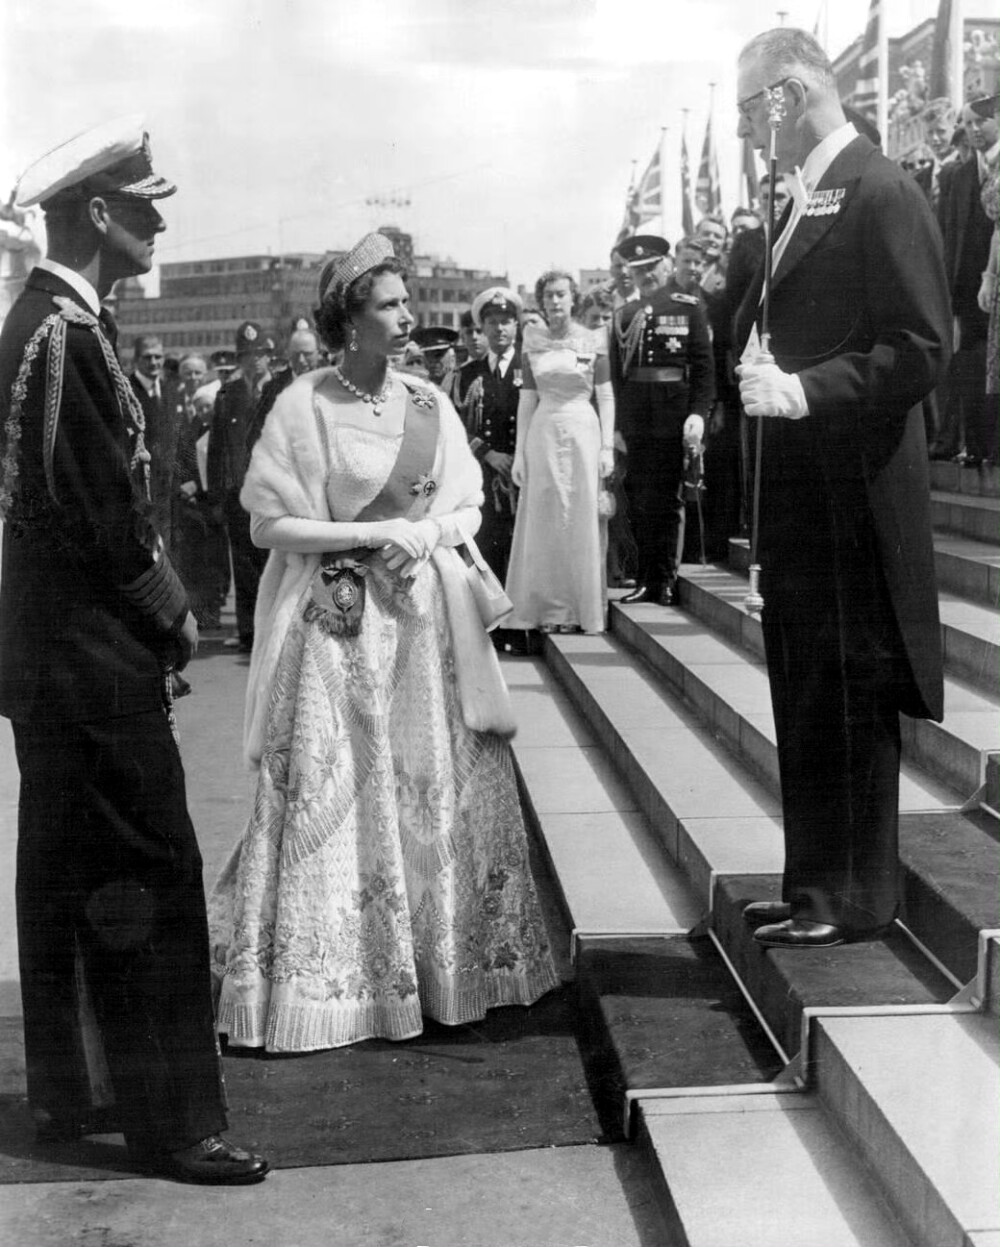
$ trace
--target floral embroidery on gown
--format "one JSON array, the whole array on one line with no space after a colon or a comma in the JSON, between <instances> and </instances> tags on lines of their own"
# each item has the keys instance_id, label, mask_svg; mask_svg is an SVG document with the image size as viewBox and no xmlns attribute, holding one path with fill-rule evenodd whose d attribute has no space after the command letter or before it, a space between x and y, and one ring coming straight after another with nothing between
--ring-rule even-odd
<instances>
[{"instance_id":1,"label":"floral embroidery on gown","mask_svg":"<svg viewBox=\"0 0 1000 1247\"><path fill-rule=\"evenodd\" d=\"M529 361L540 399L528 425L524 451L525 477L519 496L506 588L515 610L504 622L504 628L535 629L541 626L576 626L587 632L602 632L605 625L605 548L598 509L601 434L598 414L591 402L597 358L608 353L606 332L574 325L565 337L552 337L546 326L530 326L525 330L522 351Z\"/></svg>"},{"instance_id":2,"label":"floral embroidery on gown","mask_svg":"<svg viewBox=\"0 0 1000 1247\"><path fill-rule=\"evenodd\" d=\"M491 1006L531 1003L558 983L529 865L527 841L508 743L499 736L466 728L459 704L450 629L439 576L431 562L405 585L376 558L367 576L363 623L357 636L331 636L297 604L272 684L253 812L208 901L214 969L219 990L218 1025L232 1043L285 1052L340 1046L374 1036L399 1040L420 1034L423 1014L450 1025L481 1019ZM400 439L331 422L328 499L334 519L349 520L376 496L395 462Z\"/></svg>"}]
</instances>

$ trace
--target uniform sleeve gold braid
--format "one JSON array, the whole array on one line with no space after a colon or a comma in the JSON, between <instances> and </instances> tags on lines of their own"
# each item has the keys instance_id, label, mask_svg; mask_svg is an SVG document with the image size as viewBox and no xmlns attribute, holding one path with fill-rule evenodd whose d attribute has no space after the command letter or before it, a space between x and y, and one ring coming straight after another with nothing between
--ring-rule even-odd
<instances>
[{"instance_id":1,"label":"uniform sleeve gold braid","mask_svg":"<svg viewBox=\"0 0 1000 1247\"><path fill-rule=\"evenodd\" d=\"M59 313L52 313L42 321L26 344L20 365L12 387L8 416L4 426L4 441L2 462L0 462L0 519L7 519L13 503L20 469L19 456L22 416L30 373L43 343L60 319Z\"/></svg>"},{"instance_id":2,"label":"uniform sleeve gold braid","mask_svg":"<svg viewBox=\"0 0 1000 1247\"><path fill-rule=\"evenodd\" d=\"M144 615L154 620L165 631L169 630L184 610L187 602L185 590L166 555L162 555L153 566L132 582L119 586L120 591L129 602Z\"/></svg>"}]
</instances>

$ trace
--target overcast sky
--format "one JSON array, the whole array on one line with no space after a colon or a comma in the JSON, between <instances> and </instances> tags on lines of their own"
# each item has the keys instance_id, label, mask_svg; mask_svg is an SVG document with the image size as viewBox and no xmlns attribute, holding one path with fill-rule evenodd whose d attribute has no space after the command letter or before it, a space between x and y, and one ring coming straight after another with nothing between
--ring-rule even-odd
<instances>
[{"instance_id":1,"label":"overcast sky","mask_svg":"<svg viewBox=\"0 0 1000 1247\"><path fill-rule=\"evenodd\" d=\"M737 204L738 152L734 137L735 57L745 39L778 22L778 7L787 9L787 23L814 29L821 0L521 0L18 0L0 4L0 66L4 106L0 183L4 196L20 171L41 152L79 131L123 112L145 112L156 166L181 188L163 207L168 229L158 245L159 261L347 247L368 229L391 222L414 233L418 249L530 282L549 265L601 267L620 223L633 158L643 170L667 125L666 152L676 158L685 107L688 145L696 171L714 80L715 116L725 208ZM829 0L828 51L834 57L864 28L869 0ZM888 0L890 34L900 33L936 10L936 0ZM677 166L668 172L667 233L675 239L681 223ZM369 207L366 198L409 197L409 207Z\"/></svg>"}]
</instances>

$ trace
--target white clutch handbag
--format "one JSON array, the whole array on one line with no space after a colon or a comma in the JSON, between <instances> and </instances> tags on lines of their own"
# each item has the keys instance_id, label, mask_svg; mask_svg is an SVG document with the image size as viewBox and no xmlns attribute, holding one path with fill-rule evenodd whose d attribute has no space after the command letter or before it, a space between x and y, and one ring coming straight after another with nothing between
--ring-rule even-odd
<instances>
[{"instance_id":1,"label":"white clutch handbag","mask_svg":"<svg viewBox=\"0 0 1000 1247\"><path fill-rule=\"evenodd\" d=\"M485 560L472 537L464 535L462 544L457 548L464 564L465 575L483 625L488 631L498 626L513 610L513 603L507 595L501 582Z\"/></svg>"}]
</instances>

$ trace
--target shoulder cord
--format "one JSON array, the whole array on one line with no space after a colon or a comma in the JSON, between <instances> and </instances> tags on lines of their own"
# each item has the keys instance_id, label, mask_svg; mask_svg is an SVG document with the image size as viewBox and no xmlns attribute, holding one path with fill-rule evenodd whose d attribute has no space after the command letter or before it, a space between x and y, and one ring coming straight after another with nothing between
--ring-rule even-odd
<instances>
[{"instance_id":1,"label":"shoulder cord","mask_svg":"<svg viewBox=\"0 0 1000 1247\"><path fill-rule=\"evenodd\" d=\"M620 319L615 325L615 333L622 357L622 376L626 378L634 358L639 348L646 326L646 312L645 307L640 307L636 311L627 328L622 331Z\"/></svg>"}]
</instances>

